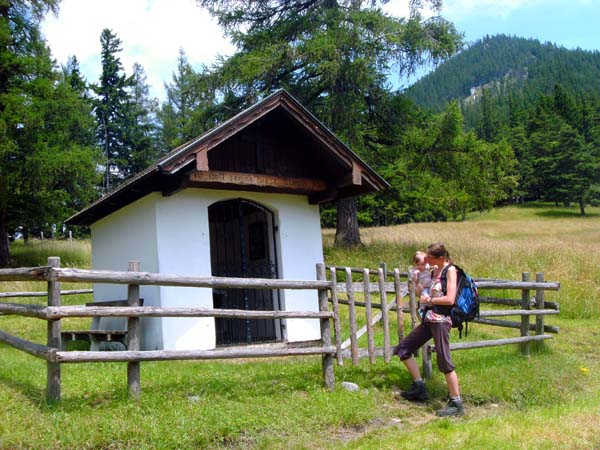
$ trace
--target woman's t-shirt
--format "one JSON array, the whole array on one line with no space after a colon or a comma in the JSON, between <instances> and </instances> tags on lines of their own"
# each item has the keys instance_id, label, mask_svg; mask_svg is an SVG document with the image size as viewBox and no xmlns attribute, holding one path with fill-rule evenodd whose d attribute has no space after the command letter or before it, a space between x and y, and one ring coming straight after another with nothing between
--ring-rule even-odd
<instances>
[{"instance_id":1,"label":"woman's t-shirt","mask_svg":"<svg viewBox=\"0 0 600 450\"><path fill-rule=\"evenodd\" d=\"M424 321L428 322L439 323L444 322L448 322L452 323L452 320L450 316L445 315L434 312L432 309L428 309L425 314ZM433 282L431 288L431 298L437 298L445 296L442 289L441 278L441 270L440 270L437 278Z\"/></svg>"}]
</instances>

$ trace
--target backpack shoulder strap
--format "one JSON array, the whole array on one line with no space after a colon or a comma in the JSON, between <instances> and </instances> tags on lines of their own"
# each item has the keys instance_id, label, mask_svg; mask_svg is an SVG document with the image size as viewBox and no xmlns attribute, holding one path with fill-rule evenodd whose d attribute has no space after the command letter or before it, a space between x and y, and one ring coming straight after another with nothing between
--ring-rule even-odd
<instances>
[{"instance_id":1,"label":"backpack shoulder strap","mask_svg":"<svg viewBox=\"0 0 600 450\"><path fill-rule=\"evenodd\" d=\"M454 264L450 263L441 270L440 277L441 285L443 294L446 295L447 293L447 273L448 269L452 266L454 266ZM457 269L459 267L455 266L456 270Z\"/></svg>"},{"instance_id":2,"label":"backpack shoulder strap","mask_svg":"<svg viewBox=\"0 0 600 450\"><path fill-rule=\"evenodd\" d=\"M465 280L465 273L462 268L457 265L451 263L445 267L442 271L440 275L440 279L442 288L442 291L446 296L447 292L447 273L448 269L452 266L455 268L457 277L457 290L456 295L458 296L461 289L463 288Z\"/></svg>"}]
</instances>

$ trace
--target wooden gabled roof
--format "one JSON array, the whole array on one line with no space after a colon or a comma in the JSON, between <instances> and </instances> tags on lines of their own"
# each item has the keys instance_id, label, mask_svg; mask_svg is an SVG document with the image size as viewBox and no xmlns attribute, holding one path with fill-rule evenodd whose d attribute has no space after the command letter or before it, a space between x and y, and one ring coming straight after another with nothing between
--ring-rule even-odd
<instances>
[{"instance_id":1,"label":"wooden gabled roof","mask_svg":"<svg viewBox=\"0 0 600 450\"><path fill-rule=\"evenodd\" d=\"M364 162L313 115L285 90L280 90L238 114L212 130L176 148L153 164L68 219L66 223L73 225L89 225L123 207L152 192L160 192L165 196L187 187L200 187L256 191L299 193L308 195L310 203L321 203L381 190L389 187L388 183ZM276 174L271 170L256 166L248 170L228 170L227 164L218 158L219 154L225 154L227 145L245 133L256 133L258 128L263 132L276 134L282 139L290 139L290 148L294 147L294 161L286 166L298 164L299 158L310 159L303 172L293 170ZM288 155L280 142L276 158L285 159ZM296 171L302 175L295 177Z\"/></svg>"}]
</instances>

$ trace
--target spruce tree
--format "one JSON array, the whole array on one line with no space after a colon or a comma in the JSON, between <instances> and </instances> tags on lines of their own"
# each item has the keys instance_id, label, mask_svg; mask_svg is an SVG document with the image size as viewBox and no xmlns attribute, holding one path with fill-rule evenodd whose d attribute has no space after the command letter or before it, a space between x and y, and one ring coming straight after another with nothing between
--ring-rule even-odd
<instances>
[{"instance_id":1,"label":"spruce tree","mask_svg":"<svg viewBox=\"0 0 600 450\"><path fill-rule=\"evenodd\" d=\"M144 169L155 161L164 151L160 151L158 140L158 127L156 115L158 108L158 101L150 96L145 72L141 64L135 63L133 67L133 74L131 78L130 97L127 106L125 117L125 135L124 150L128 152L122 160L123 164L120 170L125 178L135 174Z\"/></svg>"},{"instance_id":2,"label":"spruce tree","mask_svg":"<svg viewBox=\"0 0 600 450\"><path fill-rule=\"evenodd\" d=\"M101 60L102 68L99 83L91 86L96 96L94 102L95 112L97 120L97 128L96 135L98 143L104 154L104 172L103 191L108 192L113 186L118 184L125 178L128 154L126 135L127 131L127 116L130 98L129 91L133 84L133 80L125 74L118 53L122 51L122 41L109 29L104 29L100 35L101 51Z\"/></svg>"},{"instance_id":3,"label":"spruce tree","mask_svg":"<svg viewBox=\"0 0 600 450\"><path fill-rule=\"evenodd\" d=\"M164 148L171 149L189 140L194 138L217 125L219 120L230 118L226 116L222 116L215 110L215 93L205 67L198 72L191 66L184 51L180 49L178 60L177 70L172 76L172 81L165 84L167 99L161 106L158 116L160 124L160 140Z\"/></svg>"}]
</instances>

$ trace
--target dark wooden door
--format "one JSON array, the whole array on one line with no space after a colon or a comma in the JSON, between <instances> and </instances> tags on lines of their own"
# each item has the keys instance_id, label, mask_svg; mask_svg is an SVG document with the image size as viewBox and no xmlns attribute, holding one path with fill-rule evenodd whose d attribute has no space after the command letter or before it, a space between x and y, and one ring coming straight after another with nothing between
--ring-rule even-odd
<instances>
[{"instance_id":1,"label":"dark wooden door","mask_svg":"<svg viewBox=\"0 0 600 450\"><path fill-rule=\"evenodd\" d=\"M212 204L209 208L210 239L211 251L211 267L213 276L255 278L277 278L276 249L275 245L273 215L271 211L255 203L240 198ZM225 319L215 318L217 346L279 341L282 339L281 320L267 320ZM252 310L280 310L278 291L249 289L213 289L213 308Z\"/></svg>"}]
</instances>

